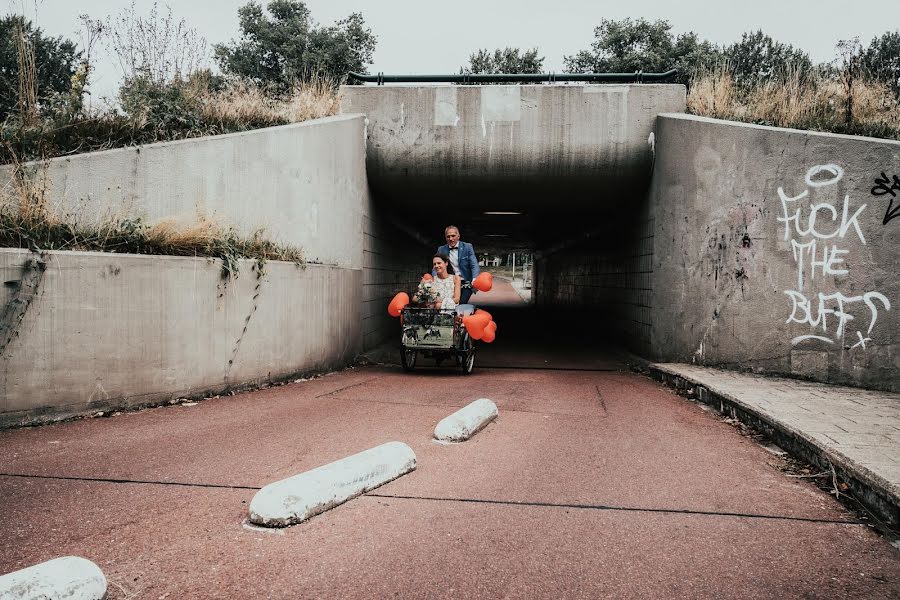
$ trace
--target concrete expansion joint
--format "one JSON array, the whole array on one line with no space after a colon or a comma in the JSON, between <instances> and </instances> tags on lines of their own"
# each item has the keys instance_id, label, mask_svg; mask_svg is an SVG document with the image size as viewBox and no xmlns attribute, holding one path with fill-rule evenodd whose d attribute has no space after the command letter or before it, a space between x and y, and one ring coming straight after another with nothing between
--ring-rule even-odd
<instances>
[{"instance_id":1,"label":"concrete expansion joint","mask_svg":"<svg viewBox=\"0 0 900 600\"><path fill-rule=\"evenodd\" d=\"M462 442L469 439L486 426L498 416L498 410L494 402L485 398L481 398L460 409L439 422L434 431L434 438L439 441L448 442Z\"/></svg>"},{"instance_id":2,"label":"concrete expansion joint","mask_svg":"<svg viewBox=\"0 0 900 600\"><path fill-rule=\"evenodd\" d=\"M285 527L299 523L348 501L414 470L416 466L416 455L409 446L400 442L389 442L303 473L267 485L256 493L250 503L248 521L253 524L266 527Z\"/></svg>"},{"instance_id":3,"label":"concrete expansion joint","mask_svg":"<svg viewBox=\"0 0 900 600\"><path fill-rule=\"evenodd\" d=\"M83 600L99 600L105 597L107 590L107 581L101 569L93 562L84 558L73 556L67 556L48 561L17 571L0 576L0 600L37 600L52 599Z\"/></svg>"}]
</instances>

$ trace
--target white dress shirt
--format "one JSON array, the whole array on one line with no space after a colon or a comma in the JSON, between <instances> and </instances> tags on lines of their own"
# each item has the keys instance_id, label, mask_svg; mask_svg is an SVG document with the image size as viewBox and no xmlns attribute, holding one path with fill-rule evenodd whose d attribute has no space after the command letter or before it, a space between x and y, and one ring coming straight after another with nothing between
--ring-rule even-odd
<instances>
[{"instance_id":1,"label":"white dress shirt","mask_svg":"<svg viewBox=\"0 0 900 600\"><path fill-rule=\"evenodd\" d=\"M455 274L458 275L460 274L459 267L459 248L457 243L457 246L449 248L449 257L450 263L453 268Z\"/></svg>"}]
</instances>

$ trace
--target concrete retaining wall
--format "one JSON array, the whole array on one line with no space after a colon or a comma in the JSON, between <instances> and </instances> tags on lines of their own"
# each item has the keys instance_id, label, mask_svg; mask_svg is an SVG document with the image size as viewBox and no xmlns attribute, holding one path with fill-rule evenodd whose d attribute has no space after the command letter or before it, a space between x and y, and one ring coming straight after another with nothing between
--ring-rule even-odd
<instances>
[{"instance_id":1,"label":"concrete retaining wall","mask_svg":"<svg viewBox=\"0 0 900 600\"><path fill-rule=\"evenodd\" d=\"M820 381L859 385L894 391L900 390L900 218L890 219L889 208L900 188L891 190L895 175L900 176L900 142L770 128L674 114L658 117L656 162L649 200L655 227L652 273L652 357L668 361L682 361L806 377Z\"/></svg>"},{"instance_id":2,"label":"concrete retaining wall","mask_svg":"<svg viewBox=\"0 0 900 600\"><path fill-rule=\"evenodd\" d=\"M361 270L327 266L269 262L260 273L256 261L241 261L239 276L232 280L222 279L221 262L195 258L71 252L51 252L40 255L24 250L0 249L0 308L0 426L76 414L104 407L138 405L280 379L299 373L344 366L361 348Z\"/></svg>"},{"instance_id":3,"label":"concrete retaining wall","mask_svg":"<svg viewBox=\"0 0 900 600\"><path fill-rule=\"evenodd\" d=\"M302 247L308 260L323 263L302 269L291 264L269 263L259 279L252 261L242 263L241 276L227 283L220 279L220 263L203 259L92 253L53 253L26 269L38 256L19 250L0 250L0 268L5 284L0 291L0 425L68 415L107 406L141 404L277 379L297 373L343 366L359 352L398 334L398 325L385 311L390 298L399 290L409 290L429 265L430 251L392 223L370 194L366 177L364 116L346 115L294 125L60 158L49 161L47 195L52 207L71 221L86 223L112 218L141 218L148 222L170 217L194 218L197 212L219 218L248 234L263 225L272 239ZM8 184L10 168L0 166L0 184Z\"/></svg>"},{"instance_id":4,"label":"concrete retaining wall","mask_svg":"<svg viewBox=\"0 0 900 600\"><path fill-rule=\"evenodd\" d=\"M364 124L362 115L345 115L279 127L56 158L48 162L48 196L51 206L70 221L92 223L112 218L142 218L146 223L169 217L194 218L197 213L219 218L247 234L264 227L268 238L302 247L309 261L358 268L362 266L362 215L368 190L365 168ZM10 167L0 167L0 185L9 185Z\"/></svg>"}]
</instances>

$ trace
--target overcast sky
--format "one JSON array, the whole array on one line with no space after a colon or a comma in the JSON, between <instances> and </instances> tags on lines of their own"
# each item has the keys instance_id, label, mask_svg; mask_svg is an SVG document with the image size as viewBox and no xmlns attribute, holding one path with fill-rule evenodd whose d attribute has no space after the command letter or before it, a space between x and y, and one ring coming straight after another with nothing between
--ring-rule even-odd
<instances>
[{"instance_id":1,"label":"overcast sky","mask_svg":"<svg viewBox=\"0 0 900 600\"><path fill-rule=\"evenodd\" d=\"M736 41L744 31L761 29L776 39L805 49L816 62L833 60L837 41L857 36L864 43L886 31L900 30L900 0L753 0L706 2L694 0L463 0L442 2L427 0L310 0L306 2L316 20L326 25L353 12L361 12L378 39L372 71L396 74L457 72L474 49L510 46L526 48L537 47L545 58L545 71L561 71L564 56L588 48L600 19L640 18L668 20L676 33L694 30L703 38L719 44ZM78 14L86 13L95 18L116 14L131 2L119 0L35 0L17 0L6 0L9 10L24 11L46 31L78 41ZM173 0L168 3L176 17L183 18L211 44L225 42L238 36L237 8L247 0ZM111 95L116 90L119 73L112 60L101 55L94 84L95 95ZM137 12L147 13L153 4L153 0L136 0Z\"/></svg>"}]
</instances>

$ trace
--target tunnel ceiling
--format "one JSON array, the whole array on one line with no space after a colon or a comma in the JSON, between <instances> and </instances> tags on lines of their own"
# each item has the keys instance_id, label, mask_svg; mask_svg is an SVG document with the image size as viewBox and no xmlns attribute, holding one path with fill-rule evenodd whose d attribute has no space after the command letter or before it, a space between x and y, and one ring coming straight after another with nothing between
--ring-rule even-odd
<instances>
[{"instance_id":1,"label":"tunnel ceiling","mask_svg":"<svg viewBox=\"0 0 900 600\"><path fill-rule=\"evenodd\" d=\"M682 85L632 85L345 86L342 90L342 112L366 114L367 176L377 204L425 238L441 240L443 225L457 223L465 240L476 244L477 249L542 249L573 239L639 212L652 170L653 144L652 132L657 113L684 111L685 91ZM487 214L499 212L522 213L509 215Z\"/></svg>"}]
</instances>

